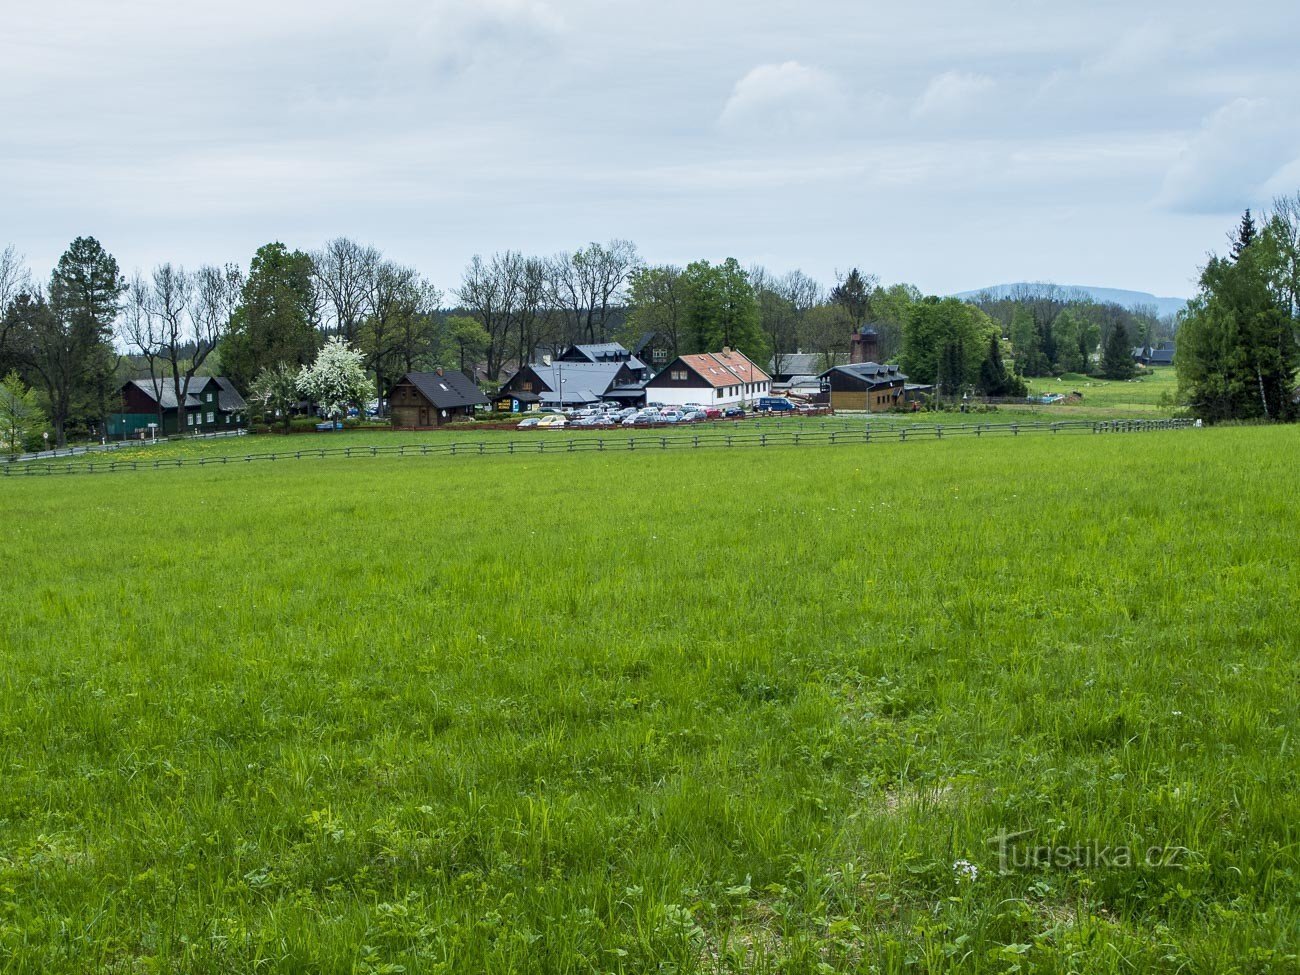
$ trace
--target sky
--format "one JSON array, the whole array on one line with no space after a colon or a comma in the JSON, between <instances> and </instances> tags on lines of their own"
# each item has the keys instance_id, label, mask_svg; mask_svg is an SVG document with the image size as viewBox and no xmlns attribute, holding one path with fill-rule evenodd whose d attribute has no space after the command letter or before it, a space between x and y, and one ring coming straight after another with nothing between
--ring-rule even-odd
<instances>
[{"instance_id":1,"label":"sky","mask_svg":"<svg viewBox=\"0 0 1300 975\"><path fill-rule=\"evenodd\" d=\"M826 282L851 267L941 294L1009 281L1049 281L1189 296L1208 251L1221 250L1241 210L1300 190L1300 6L1291 2L1087 2L922 0L911 3L617 0L227 0L220 4L154 0L15 0L0 21L0 248L12 243L42 278L75 235L95 235L128 272L164 262L246 264L257 246L272 240L310 250L339 235L374 245L450 291L471 256L509 249L544 255L618 237L633 240L650 263L737 258L779 273L796 267Z\"/></svg>"}]
</instances>

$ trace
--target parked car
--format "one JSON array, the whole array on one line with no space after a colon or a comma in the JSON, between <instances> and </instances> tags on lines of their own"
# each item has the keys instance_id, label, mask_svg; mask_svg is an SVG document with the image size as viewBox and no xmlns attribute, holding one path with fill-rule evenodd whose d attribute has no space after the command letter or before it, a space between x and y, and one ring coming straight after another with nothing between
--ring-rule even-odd
<instances>
[{"instance_id":1,"label":"parked car","mask_svg":"<svg viewBox=\"0 0 1300 975\"><path fill-rule=\"evenodd\" d=\"M723 413L722 409L715 407L705 407L703 413L704 411L706 419L717 419L722 417Z\"/></svg>"},{"instance_id":2,"label":"parked car","mask_svg":"<svg viewBox=\"0 0 1300 975\"><path fill-rule=\"evenodd\" d=\"M784 397L760 397L755 407L755 412L792 412L796 410L795 404Z\"/></svg>"},{"instance_id":3,"label":"parked car","mask_svg":"<svg viewBox=\"0 0 1300 975\"><path fill-rule=\"evenodd\" d=\"M568 422L564 416L556 414L551 414L541 418L537 424L538 428L549 429L553 429L564 428Z\"/></svg>"},{"instance_id":4,"label":"parked car","mask_svg":"<svg viewBox=\"0 0 1300 975\"><path fill-rule=\"evenodd\" d=\"M538 426L542 418L534 416L532 417L526 417L517 424L517 429L526 429L533 428Z\"/></svg>"},{"instance_id":5,"label":"parked car","mask_svg":"<svg viewBox=\"0 0 1300 975\"><path fill-rule=\"evenodd\" d=\"M745 417L746 413L745 409L741 407L734 406L728 407L723 411L723 416L727 418L741 418Z\"/></svg>"}]
</instances>

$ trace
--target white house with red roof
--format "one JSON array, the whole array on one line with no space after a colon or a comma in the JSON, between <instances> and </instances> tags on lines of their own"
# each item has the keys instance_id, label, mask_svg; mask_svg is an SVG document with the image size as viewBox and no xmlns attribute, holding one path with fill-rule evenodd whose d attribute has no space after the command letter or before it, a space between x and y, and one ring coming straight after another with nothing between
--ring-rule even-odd
<instances>
[{"instance_id":1,"label":"white house with red roof","mask_svg":"<svg viewBox=\"0 0 1300 975\"><path fill-rule=\"evenodd\" d=\"M761 396L770 396L772 378L739 351L725 348L720 352L678 356L645 385L646 401L671 405L699 404L705 406L727 406L751 403Z\"/></svg>"}]
</instances>

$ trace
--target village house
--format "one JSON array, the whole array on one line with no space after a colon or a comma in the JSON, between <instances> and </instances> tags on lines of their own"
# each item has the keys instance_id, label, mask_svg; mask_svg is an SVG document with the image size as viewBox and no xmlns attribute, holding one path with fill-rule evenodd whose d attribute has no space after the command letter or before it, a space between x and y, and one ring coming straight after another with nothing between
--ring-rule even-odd
<instances>
[{"instance_id":1,"label":"village house","mask_svg":"<svg viewBox=\"0 0 1300 975\"><path fill-rule=\"evenodd\" d=\"M794 384L808 377L815 379L827 369L836 365L849 363L848 353L787 353L772 357L769 363L768 371L775 385Z\"/></svg>"},{"instance_id":2,"label":"village house","mask_svg":"<svg viewBox=\"0 0 1300 975\"><path fill-rule=\"evenodd\" d=\"M1171 342L1165 342L1154 348L1148 344L1142 347L1136 347L1132 349L1132 356L1135 362L1144 366L1174 366L1175 345Z\"/></svg>"},{"instance_id":3,"label":"village house","mask_svg":"<svg viewBox=\"0 0 1300 975\"><path fill-rule=\"evenodd\" d=\"M645 392L637 370L631 360L593 362L587 361L566 361L558 359L548 363L531 363L523 366L506 381L494 398L495 408L503 412L521 412L540 407L562 408L594 405L603 402L635 406L644 402Z\"/></svg>"},{"instance_id":4,"label":"village house","mask_svg":"<svg viewBox=\"0 0 1300 975\"><path fill-rule=\"evenodd\" d=\"M821 374L820 379L829 396L830 404L833 410L878 412L890 410L901 404L904 398L907 378L896 365L883 365L873 362L838 365Z\"/></svg>"},{"instance_id":5,"label":"village house","mask_svg":"<svg viewBox=\"0 0 1300 975\"><path fill-rule=\"evenodd\" d=\"M144 379L127 381L120 389L120 410L108 415L107 432L110 437L130 438L155 433L160 437L181 432L213 432L243 428L246 421L247 403L231 382L223 377L195 376L187 383L184 407L179 409L176 387L171 379Z\"/></svg>"},{"instance_id":6,"label":"village house","mask_svg":"<svg viewBox=\"0 0 1300 975\"><path fill-rule=\"evenodd\" d=\"M388 398L392 426L396 428L427 428L440 426L460 417L473 416L476 407L488 404L488 400L469 378L457 370L444 370L440 368L433 372L408 372L392 386Z\"/></svg>"},{"instance_id":7,"label":"village house","mask_svg":"<svg viewBox=\"0 0 1300 975\"><path fill-rule=\"evenodd\" d=\"M648 375L653 376L663 369L666 365L676 357L676 345L667 333L656 331L650 331L642 335L633 346L632 352L641 361L647 365Z\"/></svg>"},{"instance_id":8,"label":"village house","mask_svg":"<svg viewBox=\"0 0 1300 975\"><path fill-rule=\"evenodd\" d=\"M721 352L678 356L645 385L647 400L668 405L700 404L706 406L732 406L750 402L771 392L772 379L743 354L725 347Z\"/></svg>"},{"instance_id":9,"label":"village house","mask_svg":"<svg viewBox=\"0 0 1300 975\"><path fill-rule=\"evenodd\" d=\"M585 344L570 345L562 351L556 360L568 363L626 363L639 382L647 379L648 367L621 343Z\"/></svg>"}]
</instances>

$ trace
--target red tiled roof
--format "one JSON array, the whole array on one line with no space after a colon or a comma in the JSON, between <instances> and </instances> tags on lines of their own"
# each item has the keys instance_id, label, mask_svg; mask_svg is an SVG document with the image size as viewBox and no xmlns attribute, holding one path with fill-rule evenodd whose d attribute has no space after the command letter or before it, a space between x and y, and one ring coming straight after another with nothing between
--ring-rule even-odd
<instances>
[{"instance_id":1,"label":"red tiled roof","mask_svg":"<svg viewBox=\"0 0 1300 975\"><path fill-rule=\"evenodd\" d=\"M689 367L712 386L716 388L730 386L739 383L757 383L770 381L770 377L739 351L732 350L715 353L708 353L679 356L680 361Z\"/></svg>"}]
</instances>

